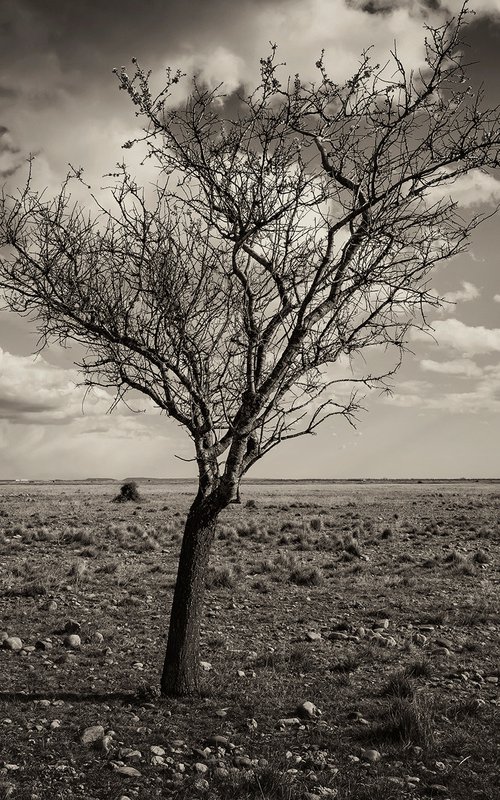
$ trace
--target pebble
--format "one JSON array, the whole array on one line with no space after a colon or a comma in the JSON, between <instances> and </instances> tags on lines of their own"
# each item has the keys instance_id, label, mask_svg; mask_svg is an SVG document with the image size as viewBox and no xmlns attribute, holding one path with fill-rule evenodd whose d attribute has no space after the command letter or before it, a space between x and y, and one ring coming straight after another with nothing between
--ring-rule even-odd
<instances>
[{"instance_id":1,"label":"pebble","mask_svg":"<svg viewBox=\"0 0 500 800\"><path fill-rule=\"evenodd\" d=\"M75 634L70 634L64 638L64 642L65 646L72 649L76 649L80 648L81 644L81 640L79 635Z\"/></svg>"},{"instance_id":2,"label":"pebble","mask_svg":"<svg viewBox=\"0 0 500 800\"><path fill-rule=\"evenodd\" d=\"M280 726L287 727L291 727L295 725L301 725L301 720L297 717L291 717L289 718L283 718L278 721L278 725Z\"/></svg>"},{"instance_id":3,"label":"pebble","mask_svg":"<svg viewBox=\"0 0 500 800\"><path fill-rule=\"evenodd\" d=\"M163 756L167 753L163 747L156 745L152 745L150 748L151 753L156 756Z\"/></svg>"},{"instance_id":4,"label":"pebble","mask_svg":"<svg viewBox=\"0 0 500 800\"><path fill-rule=\"evenodd\" d=\"M91 726L85 729L81 735L80 740L83 744L87 745L95 743L103 738L105 733L104 729L102 725L94 725L96 726Z\"/></svg>"},{"instance_id":5,"label":"pebble","mask_svg":"<svg viewBox=\"0 0 500 800\"><path fill-rule=\"evenodd\" d=\"M234 765L238 768L250 769L253 765L251 759L245 756L236 756L233 761Z\"/></svg>"},{"instance_id":6,"label":"pebble","mask_svg":"<svg viewBox=\"0 0 500 800\"><path fill-rule=\"evenodd\" d=\"M306 638L310 641L318 641L322 639L322 637L321 633L312 631L308 631L306 634Z\"/></svg>"},{"instance_id":7,"label":"pebble","mask_svg":"<svg viewBox=\"0 0 500 800\"><path fill-rule=\"evenodd\" d=\"M141 777L142 773L135 768L127 766L119 766L115 767L115 771L119 774L129 777Z\"/></svg>"},{"instance_id":8,"label":"pebble","mask_svg":"<svg viewBox=\"0 0 500 800\"><path fill-rule=\"evenodd\" d=\"M381 758L381 754L378 750L372 749L367 749L361 748L361 755L362 759L371 763L377 763Z\"/></svg>"},{"instance_id":9,"label":"pebble","mask_svg":"<svg viewBox=\"0 0 500 800\"><path fill-rule=\"evenodd\" d=\"M296 713L299 717L307 719L313 719L319 717L322 713L320 709L313 703L309 701L305 701L296 708Z\"/></svg>"},{"instance_id":10,"label":"pebble","mask_svg":"<svg viewBox=\"0 0 500 800\"><path fill-rule=\"evenodd\" d=\"M205 740L205 744L208 746L227 748L230 746L230 742L228 738L224 736L220 735L212 735Z\"/></svg>"},{"instance_id":11,"label":"pebble","mask_svg":"<svg viewBox=\"0 0 500 800\"><path fill-rule=\"evenodd\" d=\"M209 662L205 661L201 661L200 664L201 669L205 671L210 671L212 668L212 664Z\"/></svg>"},{"instance_id":12,"label":"pebble","mask_svg":"<svg viewBox=\"0 0 500 800\"><path fill-rule=\"evenodd\" d=\"M19 637L15 636L9 636L4 639L2 644L4 648L9 649L13 651L19 651L23 649L23 642Z\"/></svg>"},{"instance_id":13,"label":"pebble","mask_svg":"<svg viewBox=\"0 0 500 800\"><path fill-rule=\"evenodd\" d=\"M196 790L204 792L209 790L209 784L207 780L203 778L200 778L195 781L193 785Z\"/></svg>"}]
</instances>

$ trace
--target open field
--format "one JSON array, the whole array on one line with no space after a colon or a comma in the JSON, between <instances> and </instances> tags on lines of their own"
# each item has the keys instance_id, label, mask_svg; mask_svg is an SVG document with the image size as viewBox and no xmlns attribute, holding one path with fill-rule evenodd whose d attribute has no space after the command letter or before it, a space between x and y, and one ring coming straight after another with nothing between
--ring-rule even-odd
<instances>
[{"instance_id":1,"label":"open field","mask_svg":"<svg viewBox=\"0 0 500 800\"><path fill-rule=\"evenodd\" d=\"M22 649L0 648L0 797L29 799L207 798L213 800L337 798L341 800L389 800L431 798L496 800L500 793L500 638L500 485L467 483L444 485L246 485L240 506L232 506L223 514L208 577L202 645L205 697L184 701L160 700L156 694L183 522L194 487L187 485L142 487L143 503L114 504L117 486L5 485L0 486L0 630L10 637L20 637ZM311 717L296 707L308 700L323 713ZM93 743L82 743L82 731L98 725Z\"/></svg>"}]
</instances>

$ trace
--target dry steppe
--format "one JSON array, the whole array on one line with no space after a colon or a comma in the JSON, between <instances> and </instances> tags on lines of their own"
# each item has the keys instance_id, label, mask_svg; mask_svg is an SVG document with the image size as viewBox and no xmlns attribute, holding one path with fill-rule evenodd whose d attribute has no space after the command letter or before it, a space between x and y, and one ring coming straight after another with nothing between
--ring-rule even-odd
<instances>
[{"instance_id":1,"label":"dry steppe","mask_svg":"<svg viewBox=\"0 0 500 800\"><path fill-rule=\"evenodd\" d=\"M420 800L424 798L495 800L500 796L499 680L500 676L500 485L494 483L412 484L246 484L241 503L223 513L209 573L202 638L203 697L184 700L160 700L157 689L183 523L194 485L143 485L140 503L113 503L118 485L0 485L0 739L0 796L26 800L160 798L223 800L315 800Z\"/></svg>"}]
</instances>

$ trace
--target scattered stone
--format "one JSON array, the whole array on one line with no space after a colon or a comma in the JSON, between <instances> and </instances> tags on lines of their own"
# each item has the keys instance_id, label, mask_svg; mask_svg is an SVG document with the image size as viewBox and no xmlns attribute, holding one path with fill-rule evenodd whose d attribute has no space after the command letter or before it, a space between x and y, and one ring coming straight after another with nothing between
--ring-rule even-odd
<instances>
[{"instance_id":1,"label":"scattered stone","mask_svg":"<svg viewBox=\"0 0 500 800\"><path fill-rule=\"evenodd\" d=\"M330 640L335 641L342 641L347 640L350 638L348 634L340 631L333 631L329 636Z\"/></svg>"},{"instance_id":2,"label":"scattered stone","mask_svg":"<svg viewBox=\"0 0 500 800\"><path fill-rule=\"evenodd\" d=\"M318 632L310 631L309 630L306 634L306 638L310 641L318 641L322 639L322 634Z\"/></svg>"},{"instance_id":3,"label":"scattered stone","mask_svg":"<svg viewBox=\"0 0 500 800\"><path fill-rule=\"evenodd\" d=\"M0 634L0 645L2 645L5 640L9 638L9 635L7 631L1 631Z\"/></svg>"},{"instance_id":4,"label":"scattered stone","mask_svg":"<svg viewBox=\"0 0 500 800\"><path fill-rule=\"evenodd\" d=\"M104 640L104 637L102 633L98 631L97 631L93 633L92 639L95 644L102 644Z\"/></svg>"},{"instance_id":5,"label":"scattered stone","mask_svg":"<svg viewBox=\"0 0 500 800\"><path fill-rule=\"evenodd\" d=\"M378 750L372 749L367 749L361 748L361 758L366 761L372 763L377 763L381 758L381 754Z\"/></svg>"},{"instance_id":6,"label":"scattered stone","mask_svg":"<svg viewBox=\"0 0 500 800\"><path fill-rule=\"evenodd\" d=\"M57 602L54 600L50 600L45 606L45 610L49 611L50 612L54 612L57 610L58 606Z\"/></svg>"},{"instance_id":7,"label":"scattered stone","mask_svg":"<svg viewBox=\"0 0 500 800\"><path fill-rule=\"evenodd\" d=\"M301 720L297 717L292 717L288 718L283 718L278 721L278 725L282 727L292 727L295 725L301 725Z\"/></svg>"},{"instance_id":8,"label":"scattered stone","mask_svg":"<svg viewBox=\"0 0 500 800\"><path fill-rule=\"evenodd\" d=\"M296 708L296 713L299 717L307 719L311 719L318 718L322 713L318 707L313 703L309 701L304 702Z\"/></svg>"},{"instance_id":9,"label":"scattered stone","mask_svg":"<svg viewBox=\"0 0 500 800\"><path fill-rule=\"evenodd\" d=\"M245 677L245 673L246 674L244 670L239 669L237 672L238 677Z\"/></svg>"},{"instance_id":10,"label":"scattered stone","mask_svg":"<svg viewBox=\"0 0 500 800\"><path fill-rule=\"evenodd\" d=\"M193 785L195 789L201 792L204 792L209 790L209 784L207 780L203 778L198 778L194 783Z\"/></svg>"},{"instance_id":11,"label":"scattered stone","mask_svg":"<svg viewBox=\"0 0 500 800\"><path fill-rule=\"evenodd\" d=\"M212 668L212 664L209 662L205 661L201 661L200 664L201 669L205 671L210 671Z\"/></svg>"},{"instance_id":12,"label":"scattered stone","mask_svg":"<svg viewBox=\"0 0 500 800\"><path fill-rule=\"evenodd\" d=\"M196 762L193 766L194 771L195 771L200 774L205 774L209 771L209 767L205 764L200 762Z\"/></svg>"},{"instance_id":13,"label":"scattered stone","mask_svg":"<svg viewBox=\"0 0 500 800\"><path fill-rule=\"evenodd\" d=\"M19 651L23 649L23 642L19 637L15 636L9 636L3 640L2 646L7 649L14 651Z\"/></svg>"},{"instance_id":14,"label":"scattered stone","mask_svg":"<svg viewBox=\"0 0 500 800\"><path fill-rule=\"evenodd\" d=\"M449 650L453 649L454 645L449 639L443 638L437 638L434 643L439 647L441 647Z\"/></svg>"},{"instance_id":15,"label":"scattered stone","mask_svg":"<svg viewBox=\"0 0 500 800\"><path fill-rule=\"evenodd\" d=\"M127 747L122 747L119 751L119 755L120 759L124 759L128 761L137 761L142 758L142 754L139 750Z\"/></svg>"},{"instance_id":16,"label":"scattered stone","mask_svg":"<svg viewBox=\"0 0 500 800\"><path fill-rule=\"evenodd\" d=\"M438 784L433 784L429 786L430 791L436 794L448 794L448 789L446 786Z\"/></svg>"},{"instance_id":17,"label":"scattered stone","mask_svg":"<svg viewBox=\"0 0 500 800\"><path fill-rule=\"evenodd\" d=\"M65 646L71 649L79 649L81 645L81 640L79 635L75 634L71 634L64 638L64 642Z\"/></svg>"},{"instance_id":18,"label":"scattered stone","mask_svg":"<svg viewBox=\"0 0 500 800\"><path fill-rule=\"evenodd\" d=\"M115 766L114 768L117 773L129 777L141 777L142 773L135 768L128 766Z\"/></svg>"},{"instance_id":19,"label":"scattered stone","mask_svg":"<svg viewBox=\"0 0 500 800\"><path fill-rule=\"evenodd\" d=\"M167 753L163 747L156 745L152 745L150 748L151 753L156 756L163 756Z\"/></svg>"},{"instance_id":20,"label":"scattered stone","mask_svg":"<svg viewBox=\"0 0 500 800\"><path fill-rule=\"evenodd\" d=\"M485 677L485 681L491 684L496 685L498 684L499 680L497 676L491 675Z\"/></svg>"},{"instance_id":21,"label":"scattered stone","mask_svg":"<svg viewBox=\"0 0 500 800\"><path fill-rule=\"evenodd\" d=\"M210 747L210 746L219 747L226 749L230 746L230 742L228 738L222 735L217 735L217 734L209 737L205 740L205 744Z\"/></svg>"},{"instance_id":22,"label":"scattered stone","mask_svg":"<svg viewBox=\"0 0 500 800\"><path fill-rule=\"evenodd\" d=\"M83 743L81 744L90 745L94 744L103 738L105 733L104 729L102 725L94 725L96 726L91 726L85 729L81 735L80 740Z\"/></svg>"},{"instance_id":23,"label":"scattered stone","mask_svg":"<svg viewBox=\"0 0 500 800\"><path fill-rule=\"evenodd\" d=\"M379 620L375 622L374 628L387 629L389 628L390 622L388 618L384 618Z\"/></svg>"},{"instance_id":24,"label":"scattered stone","mask_svg":"<svg viewBox=\"0 0 500 800\"><path fill-rule=\"evenodd\" d=\"M249 757L245 756L236 756L233 761L235 767L247 769L251 769L253 765L252 761Z\"/></svg>"}]
</instances>

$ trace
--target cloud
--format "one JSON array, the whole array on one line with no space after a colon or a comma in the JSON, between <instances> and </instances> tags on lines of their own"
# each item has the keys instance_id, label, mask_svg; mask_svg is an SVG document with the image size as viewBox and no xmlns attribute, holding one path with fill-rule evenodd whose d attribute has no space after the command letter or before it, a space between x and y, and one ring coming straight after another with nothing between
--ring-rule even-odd
<instances>
[{"instance_id":1,"label":"cloud","mask_svg":"<svg viewBox=\"0 0 500 800\"><path fill-rule=\"evenodd\" d=\"M3 179L7 178L14 174L19 168L24 159L20 154L20 150L14 143L7 127L0 124L0 178Z\"/></svg>"},{"instance_id":2,"label":"cloud","mask_svg":"<svg viewBox=\"0 0 500 800\"><path fill-rule=\"evenodd\" d=\"M478 169L474 169L469 172L447 183L440 184L429 189L426 193L426 198L431 202L451 199L463 208L469 208L485 204L497 203L500 199L500 181L493 176ZM447 174L444 169L441 174Z\"/></svg>"},{"instance_id":3,"label":"cloud","mask_svg":"<svg viewBox=\"0 0 500 800\"><path fill-rule=\"evenodd\" d=\"M494 302L500 303L500 294L495 294L493 298Z\"/></svg>"},{"instance_id":4,"label":"cloud","mask_svg":"<svg viewBox=\"0 0 500 800\"><path fill-rule=\"evenodd\" d=\"M454 291L447 292L443 295L443 299L448 302L456 303L461 302L468 302L478 298L480 293L476 286L471 283L466 281L462 281L462 289Z\"/></svg>"},{"instance_id":5,"label":"cloud","mask_svg":"<svg viewBox=\"0 0 500 800\"><path fill-rule=\"evenodd\" d=\"M429 411L442 411L453 414L463 414L500 413L500 365L489 365L484 368L474 386L469 391L437 392L431 384L420 384L418 391L408 391L408 387L404 382L396 388L395 393L384 400L387 404L403 408L416 408Z\"/></svg>"},{"instance_id":6,"label":"cloud","mask_svg":"<svg viewBox=\"0 0 500 800\"><path fill-rule=\"evenodd\" d=\"M420 363L421 368L425 371L446 375L451 375L471 377L476 377L482 375L483 371L475 362L469 359L458 359L440 362L428 359L423 359Z\"/></svg>"},{"instance_id":7,"label":"cloud","mask_svg":"<svg viewBox=\"0 0 500 800\"><path fill-rule=\"evenodd\" d=\"M443 320L437 320L432 323L432 333L438 345L451 348L465 355L471 356L481 354L500 352L500 328L489 329L483 326L469 326L454 318ZM429 334L424 331L414 330L411 337L415 341L429 341Z\"/></svg>"}]
</instances>

